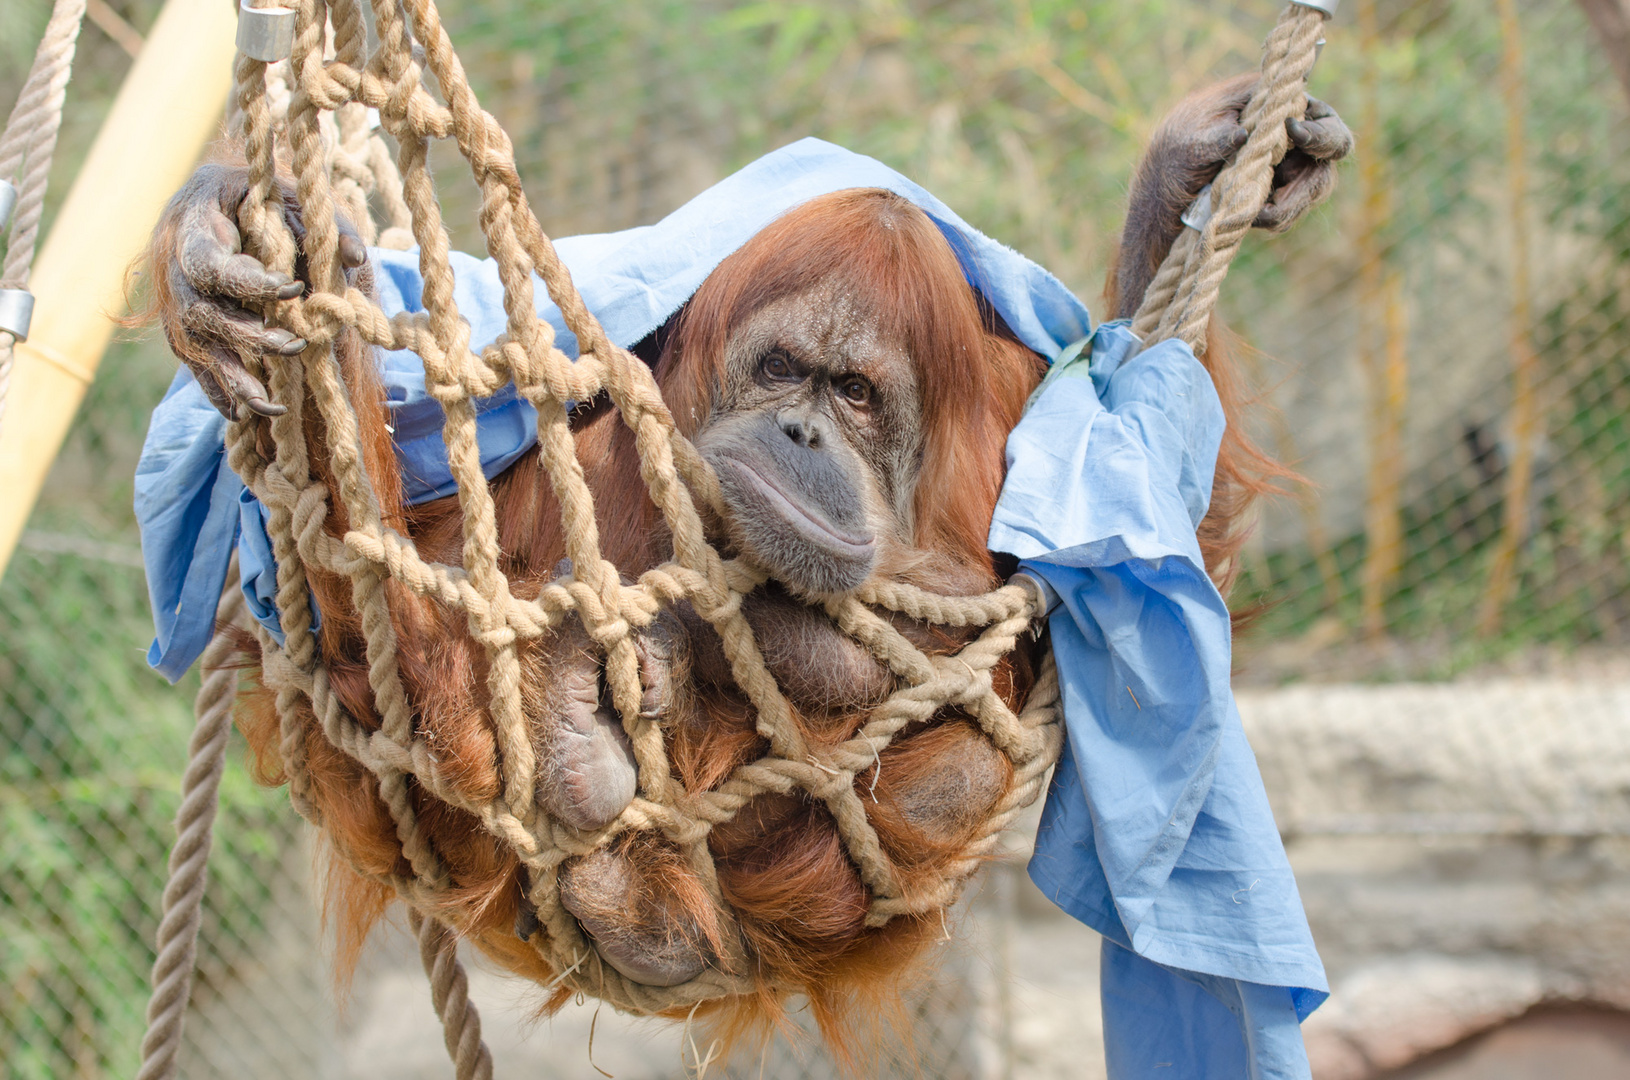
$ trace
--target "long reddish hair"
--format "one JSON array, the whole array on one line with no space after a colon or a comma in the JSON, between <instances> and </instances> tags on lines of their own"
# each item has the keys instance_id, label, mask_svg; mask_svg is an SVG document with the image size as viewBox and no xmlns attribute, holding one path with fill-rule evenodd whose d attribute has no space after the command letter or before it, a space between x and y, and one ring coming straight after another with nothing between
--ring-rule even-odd
<instances>
[{"instance_id":1,"label":"long reddish hair","mask_svg":"<svg viewBox=\"0 0 1630 1080\"><path fill-rule=\"evenodd\" d=\"M846 189L809 200L771 223L712 272L682 313L664 349L656 374L680 430L691 436L705 420L724 377L725 344L731 329L771 302L823 283L837 283L850 295L866 298L879 333L903 344L917 370L923 422L921 463L914 502L916 547L965 561L983 559L989 527L1005 474L1005 442L1045 368L1044 361L1016 340L990 309L983 309L948 241L925 212L903 197L883 189Z\"/></svg>"},{"instance_id":2,"label":"long reddish hair","mask_svg":"<svg viewBox=\"0 0 1630 1080\"><path fill-rule=\"evenodd\" d=\"M1046 367L981 303L944 235L924 212L898 195L871 188L822 195L775 220L716 269L674 321L657 361L657 380L682 432L695 434L724 384L725 342L743 319L779 298L833 281L871 302L877 328L907 348L922 398L922 453L914 504L915 547L933 556L913 571L916 583L945 592L983 592L999 580L985 538L1005 473L1005 442ZM780 1015L771 986L804 980L815 1014L841 1054L859 1002L889 1008L898 979L941 931L938 918L901 918L878 930L864 927L865 891L824 809L787 800L748 810L713 835L722 881L767 977L764 992L711 1008L726 1031L745 1032ZM483 658L461 615L440 608L388 582L404 683L418 713L419 734L432 741L456 784L474 799L497 791L496 749L484 718ZM341 855L329 873L329 911L338 927L343 967L388 905L388 888L364 876L407 873L394 825L367 770L329 745L318 719L305 709L307 763L326 832ZM412 785L414 809L457 884L440 912L501 965L543 983L551 975L536 952L512 931L522 894L516 857L469 816ZM967 761L986 745L982 734L949 709L939 724L905 732L882 756L874 825L907 883L963 851L984 811L932 835L889 808L894 796L946 760ZM635 575L668 557L660 519L647 497L632 436L613 409L600 409L577 424L577 454L595 496L606 558ZM501 544L517 595L533 594L564 553L554 494L534 449L494 482ZM675 775L691 790L703 789L765 751L745 699L722 693L697 702L699 716L672 728ZM335 691L364 727L377 728L363 639L347 581L314 573L324 617L322 648ZM339 346L376 490L393 503L401 489L380 389L366 348L349 332ZM405 510L402 520L427 558L457 561L462 526L456 499ZM237 715L267 782L281 782L279 721L270 693L247 692ZM676 913L705 928L713 916L703 894L685 886L685 867L659 859L648 865ZM1015 708L1029 690L1031 657L1022 649L992 672L999 693ZM866 718L863 709L810 720L812 743L846 739ZM917 628L914 639L931 652L954 652L964 638ZM313 468L329 483L321 422L307 421ZM1001 758L985 793L997 799L1012 779ZM177 241L173 227L155 237L154 260L169 258ZM244 645L252 666L260 656L251 640ZM549 1003L557 1008L571 993L562 988ZM522 665L541 663L527 648ZM325 527L345 527L337 512Z\"/></svg>"}]
</instances>

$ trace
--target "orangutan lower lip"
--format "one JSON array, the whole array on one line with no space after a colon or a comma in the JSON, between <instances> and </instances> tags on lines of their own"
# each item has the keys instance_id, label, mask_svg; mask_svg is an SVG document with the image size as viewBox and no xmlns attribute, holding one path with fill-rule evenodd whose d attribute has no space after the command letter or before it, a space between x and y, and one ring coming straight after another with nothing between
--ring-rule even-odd
<instances>
[{"instance_id":1,"label":"orangutan lower lip","mask_svg":"<svg viewBox=\"0 0 1630 1080\"><path fill-rule=\"evenodd\" d=\"M786 495L770 480L748 464L736 458L727 458L726 462L757 488L784 517L795 525L804 524L829 541L831 545L844 554L857 559L870 558L875 538L869 535L861 537L847 535L838 531L826 521L808 511Z\"/></svg>"}]
</instances>

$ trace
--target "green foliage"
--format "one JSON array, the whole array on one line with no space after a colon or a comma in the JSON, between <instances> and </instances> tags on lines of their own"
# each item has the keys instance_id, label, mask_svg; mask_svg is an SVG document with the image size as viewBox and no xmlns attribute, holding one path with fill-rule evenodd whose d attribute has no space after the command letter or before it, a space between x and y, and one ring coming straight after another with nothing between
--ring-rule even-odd
<instances>
[{"instance_id":1,"label":"green foliage","mask_svg":"<svg viewBox=\"0 0 1630 1080\"><path fill-rule=\"evenodd\" d=\"M1485 5L1444 1L1387 19L1374 55L1382 145L1360 146L1359 154L1382 154L1392 196L1380 243L1390 264L1403 272L1415 327L1409 338L1412 383L1429 385L1436 368L1468 361L1451 350L1488 350L1476 363L1486 375L1452 414L1455 430L1438 434L1436 455L1411 462L1402 508L1406 554L1385 609L1388 632L1419 644L1410 665L1341 670L1349 676L1445 675L1541 642L1567 647L1623 643L1630 635L1630 442L1626 275L1630 270L1630 157L1626 157L1626 100L1575 5L1531 4L1523 9L1525 160L1532 236L1533 341L1542 374L1537 392L1542 430L1526 532L1518 557L1519 585L1496 634L1476 633L1505 512L1503 495L1509 454L1509 146L1499 68L1502 37ZM1248 566L1244 593L1272 608L1256 627L1258 643L1302 635L1332 617L1350 628L1359 625L1361 567L1367 546L1362 530L1345 532L1328 543L1340 580L1324 582L1308 542L1285 544ZM1351 326L1351 262L1322 271L1347 246L1326 232L1305 228L1243 258L1226 287L1228 309L1249 312L1255 329L1304 304L1337 326ZM1324 78L1350 92L1363 87L1363 53L1348 47L1326 54ZM1335 201L1341 235L1354 236L1362 225L1357 193L1350 187ZM1308 446L1319 436L1294 414L1287 423ZM1344 114L1357 125L1364 104L1342 97ZM1488 453L1479 461L1468 443L1474 431ZM1301 337L1296 343L1314 356L1327 347ZM1304 270L1269 274L1265 262Z\"/></svg>"},{"instance_id":2,"label":"green foliage","mask_svg":"<svg viewBox=\"0 0 1630 1080\"><path fill-rule=\"evenodd\" d=\"M0 593L0 791L0 1008L0 1057L10 1078L132 1074L144 1014L151 949L190 723L189 694L170 688L145 667L142 648L152 629L139 570L76 557L23 551L13 560ZM281 794L258 789L235 767L222 792L222 845L213 862L212 932L218 962L253 946L280 853L288 843L288 813Z\"/></svg>"},{"instance_id":3,"label":"green foliage","mask_svg":"<svg viewBox=\"0 0 1630 1080\"><path fill-rule=\"evenodd\" d=\"M662 214L716 178L795 138L813 134L876 157L922 181L972 222L1036 257L1087 297L1097 293L1118 226L1130 164L1155 120L1178 96L1216 74L1254 66L1259 37L1277 10L1265 2L1231 5L1079 3L966 0L930 4L883 0L846 0L837 3L591 2L564 9L514 0L493 0L445 7L447 23L483 99L508 129L546 226L560 233L627 227ZM455 239L474 246L472 197L449 197L465 227Z\"/></svg>"}]
</instances>

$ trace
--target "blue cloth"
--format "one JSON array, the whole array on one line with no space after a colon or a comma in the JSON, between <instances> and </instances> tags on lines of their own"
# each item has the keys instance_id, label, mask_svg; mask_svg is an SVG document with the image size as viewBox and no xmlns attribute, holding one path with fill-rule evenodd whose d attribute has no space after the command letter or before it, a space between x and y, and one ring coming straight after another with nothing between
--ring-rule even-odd
<instances>
[{"instance_id":1,"label":"blue cloth","mask_svg":"<svg viewBox=\"0 0 1630 1080\"><path fill-rule=\"evenodd\" d=\"M1327 984L1230 687L1230 630L1227 606L1205 573L1194 530L1206 511L1224 419L1212 382L1184 344L1169 340L1135 355L1137 341L1121 322L1100 327L1087 350L1060 357L1008 441L1008 473L991 528L990 548L1016 554L1053 594L1049 624L1065 707L1067 741L1050 788L1029 869L1033 880L1059 906L1105 936L1104 1013L1112 1077L1144 1076L1168 1061L1178 1077L1299 1078L1309 1074L1298 1025L1327 995Z\"/></svg>"},{"instance_id":2,"label":"blue cloth","mask_svg":"<svg viewBox=\"0 0 1630 1080\"><path fill-rule=\"evenodd\" d=\"M1020 556L1055 594L1050 629L1062 679L1068 740L1048 797L1031 873L1050 897L1106 937L1103 982L1111 1077L1143 1076L1155 1065L1181 1062L1172 1076L1306 1077L1298 1022L1325 996L1324 978L1230 690L1227 609L1203 572L1193 532L1207 501L1223 416L1207 375L1184 346L1164 343L1121 367L1136 342L1120 323L1092 330L1087 310L1059 281L1025 258L979 233L922 188L879 163L809 138L762 158L650 227L560 240L557 247L587 303L617 345L630 346L664 323L724 258L784 211L820 194L857 186L892 189L924 209L952 244L967 277L1029 348L1058 361L1008 443L1009 476L991 530L990 547ZM224 463L223 422L185 370L155 412L137 475L137 504L157 631L149 662L175 680L203 649L234 544L252 610L275 632L275 571L260 508ZM452 493L437 403L426 395L417 357L396 352L381 359L408 499L418 502ZM483 468L490 478L535 442L535 414L510 388L479 405ZM456 299L478 346L503 330L502 289L492 262L455 255ZM386 312L420 309L420 279L415 253L370 252ZM540 286L537 306L570 356L576 345Z\"/></svg>"}]
</instances>

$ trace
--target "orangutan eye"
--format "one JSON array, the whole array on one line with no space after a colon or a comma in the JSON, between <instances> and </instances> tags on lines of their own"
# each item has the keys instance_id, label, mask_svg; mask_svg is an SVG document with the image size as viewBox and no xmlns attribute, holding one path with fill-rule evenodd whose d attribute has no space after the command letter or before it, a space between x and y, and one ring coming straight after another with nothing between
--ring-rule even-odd
<instances>
[{"instance_id":1,"label":"orangutan eye","mask_svg":"<svg viewBox=\"0 0 1630 1080\"><path fill-rule=\"evenodd\" d=\"M856 375L841 376L837 383L841 395L852 405L861 406L869 405L873 395L872 385L863 377Z\"/></svg>"},{"instance_id":2,"label":"orangutan eye","mask_svg":"<svg viewBox=\"0 0 1630 1080\"><path fill-rule=\"evenodd\" d=\"M766 354L760 361L760 371L767 377L774 380L795 380L800 377L789 356L784 352L778 349Z\"/></svg>"}]
</instances>

